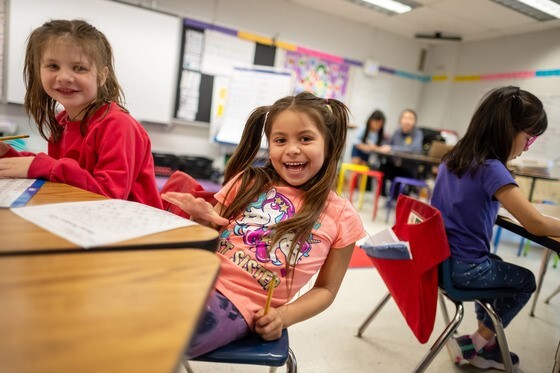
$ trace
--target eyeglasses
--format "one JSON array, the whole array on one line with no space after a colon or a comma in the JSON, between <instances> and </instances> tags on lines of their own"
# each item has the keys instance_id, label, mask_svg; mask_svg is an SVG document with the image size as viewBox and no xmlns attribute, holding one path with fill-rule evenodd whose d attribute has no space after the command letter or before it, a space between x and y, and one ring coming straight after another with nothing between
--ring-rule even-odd
<instances>
[{"instance_id":1,"label":"eyeglasses","mask_svg":"<svg viewBox=\"0 0 560 373\"><path fill-rule=\"evenodd\" d=\"M528 148L530 147L532 143L534 143L538 136L535 136L528 133L524 131L521 131L530 137L527 139L526 146Z\"/></svg>"}]
</instances>

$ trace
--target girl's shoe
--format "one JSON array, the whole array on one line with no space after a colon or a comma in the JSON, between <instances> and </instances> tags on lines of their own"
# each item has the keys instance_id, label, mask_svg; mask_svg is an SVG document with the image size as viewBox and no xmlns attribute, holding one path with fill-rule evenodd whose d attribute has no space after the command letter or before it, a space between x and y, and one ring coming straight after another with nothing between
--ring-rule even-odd
<instances>
[{"instance_id":1,"label":"girl's shoe","mask_svg":"<svg viewBox=\"0 0 560 373\"><path fill-rule=\"evenodd\" d=\"M474 358L477 356L477 352L473 343L469 335L464 335L459 337L450 339L447 343L447 347L453 360L456 364L461 362L463 360L469 360Z\"/></svg>"},{"instance_id":2,"label":"girl's shoe","mask_svg":"<svg viewBox=\"0 0 560 373\"><path fill-rule=\"evenodd\" d=\"M477 355L472 358L468 360L470 364L479 368L484 369L492 368L500 370L505 370L500 348L497 342L493 346L489 348L485 347L479 351ZM510 352L512 363L514 368L519 366L519 358L517 354Z\"/></svg>"}]
</instances>

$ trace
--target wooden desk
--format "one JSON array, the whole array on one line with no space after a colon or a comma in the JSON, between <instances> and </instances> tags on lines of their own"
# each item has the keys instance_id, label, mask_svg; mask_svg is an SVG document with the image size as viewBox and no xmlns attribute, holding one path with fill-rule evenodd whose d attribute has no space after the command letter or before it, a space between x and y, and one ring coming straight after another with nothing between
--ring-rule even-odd
<instances>
[{"instance_id":1,"label":"wooden desk","mask_svg":"<svg viewBox=\"0 0 560 373\"><path fill-rule=\"evenodd\" d=\"M203 250L185 249L181 250L130 251L14 256L0 258L0 361L0 371L11 372L173 372L192 335L219 270L219 259L215 254Z\"/></svg>"},{"instance_id":2,"label":"wooden desk","mask_svg":"<svg viewBox=\"0 0 560 373\"><path fill-rule=\"evenodd\" d=\"M14 214L8 209L0 209L0 238L0 256L47 252L60 252L83 251L85 250L70 242L43 229ZM140 249L153 247L166 248L195 247L215 251L218 243L218 232L213 229L199 225L195 225L159 233L121 242L102 248L89 249L95 251L111 249ZM98 200L106 199L106 197L61 183L46 182L36 195L29 201L28 206L52 203Z\"/></svg>"},{"instance_id":3,"label":"wooden desk","mask_svg":"<svg viewBox=\"0 0 560 373\"><path fill-rule=\"evenodd\" d=\"M420 164L431 166L438 166L441 162L441 158L431 157L423 154L402 152L398 152L392 151L388 152L372 151L381 157L385 156L386 157L396 159L401 159L411 161L415 163Z\"/></svg>"},{"instance_id":4,"label":"wooden desk","mask_svg":"<svg viewBox=\"0 0 560 373\"><path fill-rule=\"evenodd\" d=\"M531 182L529 194L529 200L533 202L533 195L535 186L537 179L552 181L556 181L560 180L559 176L558 176L554 170L547 168L537 168L525 167L523 168L514 168L513 172L515 176L518 176L531 178Z\"/></svg>"}]
</instances>

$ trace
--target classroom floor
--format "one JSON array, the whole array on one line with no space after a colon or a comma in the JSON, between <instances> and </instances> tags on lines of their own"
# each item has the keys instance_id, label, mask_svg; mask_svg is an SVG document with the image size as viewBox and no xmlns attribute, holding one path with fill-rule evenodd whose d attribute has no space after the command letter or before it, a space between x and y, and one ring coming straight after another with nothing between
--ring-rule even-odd
<instances>
[{"instance_id":1,"label":"classroom floor","mask_svg":"<svg viewBox=\"0 0 560 373\"><path fill-rule=\"evenodd\" d=\"M329 309L311 319L289 328L290 345L296 357L299 373L360 372L386 372L397 373L411 372L444 328L439 308L433 333L429 341L423 345L416 340L394 302L390 300L364 332L362 338L356 337L358 328L378 302L387 292L386 287L374 268L350 268L336 299ZM560 294L551 300L550 304L545 304L544 300L560 283L560 266L554 270L551 259L533 318L529 316L529 309L532 301L523 309L506 330L510 350L520 355L520 365L518 372L532 373L551 372L557 347L560 340ZM527 267L537 274L540 267L543 248L534 244L526 257L517 257L518 237L504 230L497 253L506 260ZM245 372L268 372L267 367L219 364L197 362L189 362L194 373ZM428 368L426 372L474 372L479 370L469 365L455 366L444 347ZM381 206L376 221L372 221L371 201L366 200L360 214L367 231L371 234L389 225L384 223L385 211ZM465 317L459 328L460 335L474 332L476 323L473 303L465 303ZM448 312L453 316L454 306L448 303ZM176 373L184 373L184 369L180 366ZM283 372L283 367L276 371Z\"/></svg>"}]
</instances>

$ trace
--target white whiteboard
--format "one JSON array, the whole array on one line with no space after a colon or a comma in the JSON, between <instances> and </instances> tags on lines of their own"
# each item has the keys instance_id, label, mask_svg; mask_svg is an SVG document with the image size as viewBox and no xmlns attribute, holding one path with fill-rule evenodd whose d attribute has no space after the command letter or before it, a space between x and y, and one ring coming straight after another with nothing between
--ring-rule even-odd
<instances>
[{"instance_id":1,"label":"white whiteboard","mask_svg":"<svg viewBox=\"0 0 560 373\"><path fill-rule=\"evenodd\" d=\"M11 2L8 10L7 67L7 83L6 100L11 103L23 103L25 92L23 77L23 62L27 37L33 29L52 19L82 19L90 23L106 35L113 49L115 61L116 75L125 93L126 107L137 120L154 122L169 123L173 115L176 91L182 23L181 18L133 6L105 0L17 0Z\"/></svg>"},{"instance_id":2,"label":"white whiteboard","mask_svg":"<svg viewBox=\"0 0 560 373\"><path fill-rule=\"evenodd\" d=\"M224 116L216 137L216 141L220 143L237 145L240 141L245 124L251 112L259 106L271 105L277 100L293 93L293 79L291 73L253 69L235 68L230 80L224 112ZM263 135L262 147L266 148L266 140Z\"/></svg>"}]
</instances>

